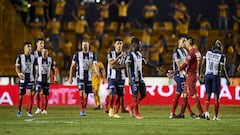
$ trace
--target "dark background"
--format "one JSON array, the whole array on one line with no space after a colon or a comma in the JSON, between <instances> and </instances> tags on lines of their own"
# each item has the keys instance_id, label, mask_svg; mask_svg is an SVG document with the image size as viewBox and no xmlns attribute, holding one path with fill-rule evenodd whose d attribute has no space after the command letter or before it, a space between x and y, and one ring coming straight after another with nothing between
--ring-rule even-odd
<instances>
[{"instance_id":1,"label":"dark background","mask_svg":"<svg viewBox=\"0 0 240 135\"><path fill-rule=\"evenodd\" d=\"M220 0L182 0L187 7L189 13L191 17L190 26L191 29L195 29L198 28L196 21L198 14L200 13L207 17L211 24L212 24L213 28L217 28L218 19L217 18L217 7L220 2ZM155 21L159 21L162 22L167 21L171 21L171 16L169 16L169 13L173 13L173 8L169 5L175 0L154 0L154 2L157 6L159 11L159 13ZM132 24L136 18L139 22L142 22L143 18L142 17L142 11L144 6L147 2L147 0L133 0L131 5L130 6L128 11L129 13L129 20ZM96 4L90 4L87 14L87 20L89 21L90 25L96 20L98 15L98 11L96 7ZM229 27L232 27L232 15L235 15L236 11L235 4L235 0L225 0L225 3L228 4L229 8ZM117 13L117 9L115 5L110 6L110 20L112 21L116 21ZM67 2L65 11L70 13L75 7L75 0L66 0ZM71 18L67 12L64 17L65 18Z\"/></svg>"}]
</instances>

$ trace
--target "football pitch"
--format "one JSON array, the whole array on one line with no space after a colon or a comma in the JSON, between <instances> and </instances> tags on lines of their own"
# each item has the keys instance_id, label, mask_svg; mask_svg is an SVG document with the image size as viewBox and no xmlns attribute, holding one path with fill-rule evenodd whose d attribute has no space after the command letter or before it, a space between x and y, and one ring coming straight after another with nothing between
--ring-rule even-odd
<instances>
[{"instance_id":1,"label":"football pitch","mask_svg":"<svg viewBox=\"0 0 240 135\"><path fill-rule=\"evenodd\" d=\"M21 117L16 117L17 107L15 106L0 106L0 135L179 135L185 135L240 135L240 106L221 106L219 115L220 121L216 121L212 120L208 121L204 119L190 119L189 114L185 113L185 119L169 119L170 106L140 106L140 111L144 118L142 119L136 119L132 117L127 113L118 113L123 117L119 119L111 118L101 110L93 110L93 106L87 107L87 116L80 117L79 112L79 106L49 106L47 115L33 115L33 117L27 117L25 111L23 111ZM213 116L213 105L210 108L210 116ZM198 113L194 105L193 109L195 113ZM24 106L22 110L25 110Z\"/></svg>"}]
</instances>

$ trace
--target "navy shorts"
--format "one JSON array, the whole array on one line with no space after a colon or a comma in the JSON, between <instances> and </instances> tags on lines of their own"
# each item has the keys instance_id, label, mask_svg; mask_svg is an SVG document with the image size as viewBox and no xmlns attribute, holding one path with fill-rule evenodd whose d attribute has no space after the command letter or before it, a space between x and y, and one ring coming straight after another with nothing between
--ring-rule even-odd
<instances>
[{"instance_id":1,"label":"navy shorts","mask_svg":"<svg viewBox=\"0 0 240 135\"><path fill-rule=\"evenodd\" d=\"M26 94L26 89L28 89L32 90L33 86L33 82L21 82L20 80L19 85L19 94L22 96Z\"/></svg>"},{"instance_id":2,"label":"navy shorts","mask_svg":"<svg viewBox=\"0 0 240 135\"><path fill-rule=\"evenodd\" d=\"M81 91L85 90L86 93L92 93L92 82L90 81L88 81L77 79L77 83L79 91Z\"/></svg>"},{"instance_id":3,"label":"navy shorts","mask_svg":"<svg viewBox=\"0 0 240 135\"><path fill-rule=\"evenodd\" d=\"M37 81L36 84L36 92L41 92L42 90L44 95L49 95L49 91L50 83L46 83Z\"/></svg>"},{"instance_id":4,"label":"navy shorts","mask_svg":"<svg viewBox=\"0 0 240 135\"><path fill-rule=\"evenodd\" d=\"M174 76L174 79L176 83L176 91L180 93L184 92L183 91L186 79L178 76Z\"/></svg>"},{"instance_id":5,"label":"navy shorts","mask_svg":"<svg viewBox=\"0 0 240 135\"><path fill-rule=\"evenodd\" d=\"M146 86L144 82L134 82L131 86L130 84L131 91L133 95L134 96L138 96L138 93L140 93L141 97L145 97L146 95Z\"/></svg>"},{"instance_id":6,"label":"navy shorts","mask_svg":"<svg viewBox=\"0 0 240 135\"><path fill-rule=\"evenodd\" d=\"M220 77L215 75L205 75L205 83L206 93L209 94L213 93L218 94L220 94Z\"/></svg>"},{"instance_id":7,"label":"navy shorts","mask_svg":"<svg viewBox=\"0 0 240 135\"><path fill-rule=\"evenodd\" d=\"M109 83L110 94L113 95L117 94L119 96L123 96L124 94L124 87L125 81L123 80L120 81L111 79L110 78Z\"/></svg>"}]
</instances>

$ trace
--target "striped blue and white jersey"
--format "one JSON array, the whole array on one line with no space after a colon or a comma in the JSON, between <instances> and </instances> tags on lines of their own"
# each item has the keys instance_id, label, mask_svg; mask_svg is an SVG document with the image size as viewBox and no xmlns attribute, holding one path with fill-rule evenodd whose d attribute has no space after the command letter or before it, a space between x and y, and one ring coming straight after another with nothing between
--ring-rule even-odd
<instances>
[{"instance_id":1,"label":"striped blue and white jersey","mask_svg":"<svg viewBox=\"0 0 240 135\"><path fill-rule=\"evenodd\" d=\"M77 52L74 54L72 62L77 64L76 69L76 77L80 79L81 80L92 81L92 67L93 63L97 64L97 59L96 55L92 52L85 52L87 53L80 51L81 52Z\"/></svg>"},{"instance_id":2,"label":"striped blue and white jersey","mask_svg":"<svg viewBox=\"0 0 240 135\"><path fill-rule=\"evenodd\" d=\"M137 82L142 81L143 81L142 68L142 64L144 64L142 63L147 64L146 60L142 57L142 55L139 51L135 52L136 51L130 51L127 55L125 63L129 63L130 65L130 73L133 80Z\"/></svg>"},{"instance_id":3,"label":"striped blue and white jersey","mask_svg":"<svg viewBox=\"0 0 240 135\"><path fill-rule=\"evenodd\" d=\"M126 76L125 69L116 70L116 69L109 68L109 79L124 80L125 80ZM108 62L110 62L112 60L116 59L121 53L122 52L118 53L115 51L111 51L108 55ZM123 57L119 58L116 64L119 65L124 64L126 58L125 56L121 56Z\"/></svg>"},{"instance_id":4,"label":"striped blue and white jersey","mask_svg":"<svg viewBox=\"0 0 240 135\"><path fill-rule=\"evenodd\" d=\"M177 62L181 62L180 63L181 66L184 62L187 56L187 50L184 48L177 48L173 50L173 69L174 71L178 70ZM180 77L183 78L185 77L185 71L183 70L181 71L177 74L175 75Z\"/></svg>"},{"instance_id":5,"label":"striped blue and white jersey","mask_svg":"<svg viewBox=\"0 0 240 135\"><path fill-rule=\"evenodd\" d=\"M34 62L35 60L34 55L30 54L31 55L20 54L17 58L15 64L15 66L19 66L20 68L20 72L24 74L25 78L24 79L25 82L30 82L34 81L34 77L33 73L34 69Z\"/></svg>"},{"instance_id":6,"label":"striped blue and white jersey","mask_svg":"<svg viewBox=\"0 0 240 135\"><path fill-rule=\"evenodd\" d=\"M224 54L217 52L215 52L211 50L212 51L207 51L205 56L202 58L206 59L206 66L205 75L209 74L219 76L221 71L220 67L221 65L225 65L226 61L226 58Z\"/></svg>"},{"instance_id":7,"label":"striped blue and white jersey","mask_svg":"<svg viewBox=\"0 0 240 135\"><path fill-rule=\"evenodd\" d=\"M47 58L39 57L38 56L36 63L38 71L36 72L38 73L37 77L37 81L39 82L50 83L50 75L51 69L55 67L55 63L51 57L45 57Z\"/></svg>"},{"instance_id":8,"label":"striped blue and white jersey","mask_svg":"<svg viewBox=\"0 0 240 135\"><path fill-rule=\"evenodd\" d=\"M37 58L42 56L41 52L37 50L34 50L32 53L34 56L36 60Z\"/></svg>"}]
</instances>

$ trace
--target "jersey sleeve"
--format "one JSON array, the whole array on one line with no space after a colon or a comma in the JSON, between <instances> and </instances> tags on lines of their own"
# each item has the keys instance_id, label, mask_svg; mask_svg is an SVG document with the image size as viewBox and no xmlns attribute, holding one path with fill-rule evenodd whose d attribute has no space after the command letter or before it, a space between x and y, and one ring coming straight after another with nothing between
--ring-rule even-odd
<instances>
[{"instance_id":1,"label":"jersey sleeve","mask_svg":"<svg viewBox=\"0 0 240 135\"><path fill-rule=\"evenodd\" d=\"M15 65L16 66L20 66L20 55L16 58Z\"/></svg>"},{"instance_id":2,"label":"jersey sleeve","mask_svg":"<svg viewBox=\"0 0 240 135\"><path fill-rule=\"evenodd\" d=\"M113 58L112 53L111 51L108 55L108 61L111 61Z\"/></svg>"},{"instance_id":3,"label":"jersey sleeve","mask_svg":"<svg viewBox=\"0 0 240 135\"><path fill-rule=\"evenodd\" d=\"M52 58L51 68L52 66L52 68L56 66L56 60L55 62Z\"/></svg>"},{"instance_id":4,"label":"jersey sleeve","mask_svg":"<svg viewBox=\"0 0 240 135\"><path fill-rule=\"evenodd\" d=\"M125 63L130 63L134 60L133 59L131 52L129 52L126 57Z\"/></svg>"},{"instance_id":5,"label":"jersey sleeve","mask_svg":"<svg viewBox=\"0 0 240 135\"><path fill-rule=\"evenodd\" d=\"M97 57L95 53L93 53L93 63L97 63Z\"/></svg>"},{"instance_id":6,"label":"jersey sleeve","mask_svg":"<svg viewBox=\"0 0 240 135\"><path fill-rule=\"evenodd\" d=\"M226 62L226 58L224 54L221 56L220 63L221 65L225 65Z\"/></svg>"},{"instance_id":7,"label":"jersey sleeve","mask_svg":"<svg viewBox=\"0 0 240 135\"><path fill-rule=\"evenodd\" d=\"M180 61L180 56L178 52L177 53L177 49L176 48L173 52L173 57L174 61Z\"/></svg>"},{"instance_id":8,"label":"jersey sleeve","mask_svg":"<svg viewBox=\"0 0 240 135\"><path fill-rule=\"evenodd\" d=\"M73 55L72 62L75 63L78 61L78 53L77 52Z\"/></svg>"}]
</instances>

